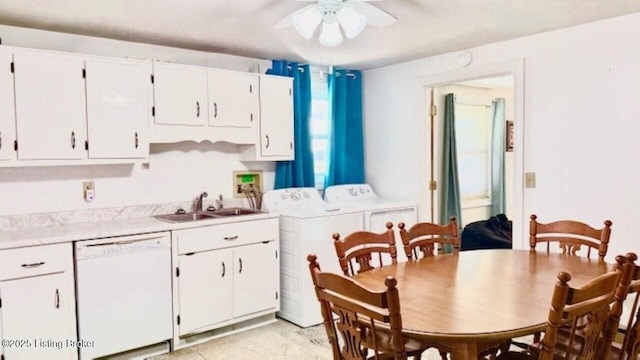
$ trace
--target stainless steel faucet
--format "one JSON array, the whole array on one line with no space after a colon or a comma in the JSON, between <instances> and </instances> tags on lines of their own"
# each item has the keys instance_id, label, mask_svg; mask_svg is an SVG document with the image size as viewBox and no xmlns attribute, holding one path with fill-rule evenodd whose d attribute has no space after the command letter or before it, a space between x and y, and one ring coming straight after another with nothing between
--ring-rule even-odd
<instances>
[{"instance_id":1,"label":"stainless steel faucet","mask_svg":"<svg viewBox=\"0 0 640 360\"><path fill-rule=\"evenodd\" d=\"M202 192L198 197L197 202L196 202L194 207L194 211L198 212L199 211L204 211L203 206L203 199L208 197L208 193L206 192Z\"/></svg>"}]
</instances>

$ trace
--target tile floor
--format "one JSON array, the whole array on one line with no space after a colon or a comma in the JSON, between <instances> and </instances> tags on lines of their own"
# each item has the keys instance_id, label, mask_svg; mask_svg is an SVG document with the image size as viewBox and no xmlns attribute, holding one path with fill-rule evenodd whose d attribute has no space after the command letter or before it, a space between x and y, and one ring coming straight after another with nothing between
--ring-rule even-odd
<instances>
[{"instance_id":1,"label":"tile floor","mask_svg":"<svg viewBox=\"0 0 640 360\"><path fill-rule=\"evenodd\" d=\"M156 357L152 360L255 360L259 359L278 360L332 360L332 354L322 325L304 329L279 319L276 323L241 333L217 339L201 344L182 349L174 353ZM437 350L429 350L422 355L422 360L441 360Z\"/></svg>"}]
</instances>

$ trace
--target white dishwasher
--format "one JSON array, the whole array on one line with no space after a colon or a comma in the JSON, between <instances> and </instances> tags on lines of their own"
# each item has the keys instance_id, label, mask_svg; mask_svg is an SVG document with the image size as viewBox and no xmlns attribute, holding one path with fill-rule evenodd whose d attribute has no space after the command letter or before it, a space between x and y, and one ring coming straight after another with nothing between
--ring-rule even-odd
<instances>
[{"instance_id":1,"label":"white dishwasher","mask_svg":"<svg viewBox=\"0 0 640 360\"><path fill-rule=\"evenodd\" d=\"M167 341L172 338L172 306L170 233L157 233L143 235L84 241L75 243L76 258L78 330L79 340L86 342L80 349L80 359L87 360L118 353Z\"/></svg>"}]
</instances>

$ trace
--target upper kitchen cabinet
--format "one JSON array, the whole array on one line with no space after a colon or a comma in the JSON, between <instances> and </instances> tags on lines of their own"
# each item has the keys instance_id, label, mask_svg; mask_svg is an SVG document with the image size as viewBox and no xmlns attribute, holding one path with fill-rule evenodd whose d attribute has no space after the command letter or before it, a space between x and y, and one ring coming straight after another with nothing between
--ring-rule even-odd
<instances>
[{"instance_id":1,"label":"upper kitchen cabinet","mask_svg":"<svg viewBox=\"0 0 640 360\"><path fill-rule=\"evenodd\" d=\"M258 90L259 84L258 75L254 74L229 71L214 69L208 69L209 111L209 125L219 127L251 128L258 122L259 106L259 97Z\"/></svg>"},{"instance_id":2,"label":"upper kitchen cabinet","mask_svg":"<svg viewBox=\"0 0 640 360\"><path fill-rule=\"evenodd\" d=\"M147 61L100 59L86 59L86 68L87 124L88 128L88 155L90 159L148 159L149 151L149 125L152 115L153 98L151 78L152 72L151 62Z\"/></svg>"},{"instance_id":3,"label":"upper kitchen cabinet","mask_svg":"<svg viewBox=\"0 0 640 360\"><path fill-rule=\"evenodd\" d=\"M244 150L242 154L242 159L246 161L258 160L256 161L290 160L294 160L294 139L293 78L265 75L260 75L260 107L261 113L259 137L255 146Z\"/></svg>"},{"instance_id":4,"label":"upper kitchen cabinet","mask_svg":"<svg viewBox=\"0 0 640 360\"><path fill-rule=\"evenodd\" d=\"M163 63L154 63L154 70L155 124L164 125L176 125L202 127L207 124L207 68L201 67Z\"/></svg>"},{"instance_id":5,"label":"upper kitchen cabinet","mask_svg":"<svg viewBox=\"0 0 640 360\"><path fill-rule=\"evenodd\" d=\"M14 106L15 102L14 97L14 83L13 74L11 70L11 66L13 59L13 54L0 49L0 164L6 162L15 158L14 144L16 132L15 131L15 110Z\"/></svg>"},{"instance_id":6,"label":"upper kitchen cabinet","mask_svg":"<svg viewBox=\"0 0 640 360\"><path fill-rule=\"evenodd\" d=\"M81 160L86 158L85 143L87 130L86 126L84 68L84 60L78 57L35 51L15 51L14 57L15 105L17 136L17 156L19 160Z\"/></svg>"}]
</instances>

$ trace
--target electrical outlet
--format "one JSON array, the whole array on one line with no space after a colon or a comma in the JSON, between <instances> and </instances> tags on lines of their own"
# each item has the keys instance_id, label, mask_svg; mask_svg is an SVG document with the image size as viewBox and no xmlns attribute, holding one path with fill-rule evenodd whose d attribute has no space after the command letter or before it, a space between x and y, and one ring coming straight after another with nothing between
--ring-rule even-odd
<instances>
[{"instance_id":1,"label":"electrical outlet","mask_svg":"<svg viewBox=\"0 0 640 360\"><path fill-rule=\"evenodd\" d=\"M86 181L84 182L83 183L83 192L84 200L87 202L92 202L95 198L95 186L94 181Z\"/></svg>"},{"instance_id":2,"label":"electrical outlet","mask_svg":"<svg viewBox=\"0 0 640 360\"><path fill-rule=\"evenodd\" d=\"M525 174L525 187L528 188L535 188L536 186L536 180L535 173L533 172L528 172L526 173Z\"/></svg>"}]
</instances>

